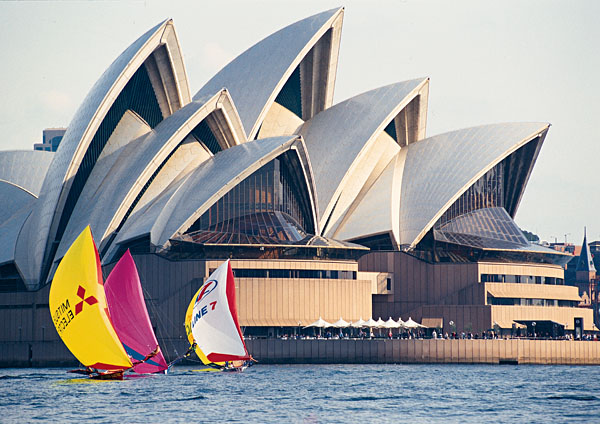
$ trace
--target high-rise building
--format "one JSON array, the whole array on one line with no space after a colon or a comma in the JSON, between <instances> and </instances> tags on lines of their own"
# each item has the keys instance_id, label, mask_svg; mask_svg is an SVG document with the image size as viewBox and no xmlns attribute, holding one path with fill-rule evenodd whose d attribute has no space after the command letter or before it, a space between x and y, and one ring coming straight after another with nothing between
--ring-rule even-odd
<instances>
[{"instance_id":1,"label":"high-rise building","mask_svg":"<svg viewBox=\"0 0 600 424\"><path fill-rule=\"evenodd\" d=\"M43 130L43 143L34 143L34 150L41 151L56 152L61 141L66 131L66 128L48 128Z\"/></svg>"}]
</instances>

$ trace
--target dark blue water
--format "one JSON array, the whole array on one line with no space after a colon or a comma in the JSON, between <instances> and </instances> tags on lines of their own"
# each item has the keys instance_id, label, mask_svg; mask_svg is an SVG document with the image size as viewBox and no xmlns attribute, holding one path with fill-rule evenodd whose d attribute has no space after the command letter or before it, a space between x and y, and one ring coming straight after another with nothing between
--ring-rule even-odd
<instances>
[{"instance_id":1,"label":"dark blue water","mask_svg":"<svg viewBox=\"0 0 600 424\"><path fill-rule=\"evenodd\" d=\"M0 422L33 422L37 421L78 422L89 420L96 422L257 422L329 423L342 422L408 422L412 423L449 422L471 423L494 422L600 422L600 367L554 366L420 365L314 365L280 366L258 365L240 373L211 373L195 372L193 367L175 367L170 374L116 381L94 381L70 378L65 369L0 369Z\"/></svg>"}]
</instances>

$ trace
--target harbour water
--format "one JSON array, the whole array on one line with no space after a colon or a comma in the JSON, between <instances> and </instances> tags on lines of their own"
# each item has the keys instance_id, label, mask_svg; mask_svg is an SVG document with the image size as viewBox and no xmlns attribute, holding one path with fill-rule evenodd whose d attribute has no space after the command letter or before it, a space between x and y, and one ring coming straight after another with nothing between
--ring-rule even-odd
<instances>
[{"instance_id":1,"label":"harbour water","mask_svg":"<svg viewBox=\"0 0 600 424\"><path fill-rule=\"evenodd\" d=\"M600 366L564 366L428 365L257 365L241 373L211 373L194 371L199 367L175 367L170 374L127 379L123 381L94 381L71 378L63 368L0 369L0 422L174 422L285 422L302 423L373 422L457 422L466 423L497 422L547 423L552 422L600 422Z\"/></svg>"}]
</instances>

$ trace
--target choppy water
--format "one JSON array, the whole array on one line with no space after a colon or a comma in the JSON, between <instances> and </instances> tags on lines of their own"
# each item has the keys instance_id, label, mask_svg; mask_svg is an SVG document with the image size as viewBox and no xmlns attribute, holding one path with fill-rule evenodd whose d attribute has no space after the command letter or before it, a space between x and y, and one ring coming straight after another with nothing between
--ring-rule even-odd
<instances>
[{"instance_id":1,"label":"choppy water","mask_svg":"<svg viewBox=\"0 0 600 424\"><path fill-rule=\"evenodd\" d=\"M170 374L116 381L93 381L70 378L65 369L0 369L0 422L33 422L37 421L78 422L89 420L96 422L293 422L297 423L344 422L408 422L412 423L449 422L540 422L600 422L600 367L551 366L427 365L297 365L293 366L257 365L242 373L209 373L195 372L193 367L175 367Z\"/></svg>"}]
</instances>

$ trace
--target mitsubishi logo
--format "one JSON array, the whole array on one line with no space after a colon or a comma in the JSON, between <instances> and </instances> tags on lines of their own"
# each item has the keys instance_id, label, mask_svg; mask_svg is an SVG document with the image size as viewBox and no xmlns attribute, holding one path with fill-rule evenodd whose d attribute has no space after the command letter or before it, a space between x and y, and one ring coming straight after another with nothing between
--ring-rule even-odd
<instances>
[{"instance_id":1,"label":"mitsubishi logo","mask_svg":"<svg viewBox=\"0 0 600 424\"><path fill-rule=\"evenodd\" d=\"M81 286L79 286L77 292L77 296L82 299L80 302L76 304L75 311L75 315L77 315L81 312L82 312L84 302L85 302L90 305L92 305L98 303L97 299L93 296L85 297L85 292L86 290Z\"/></svg>"}]
</instances>

